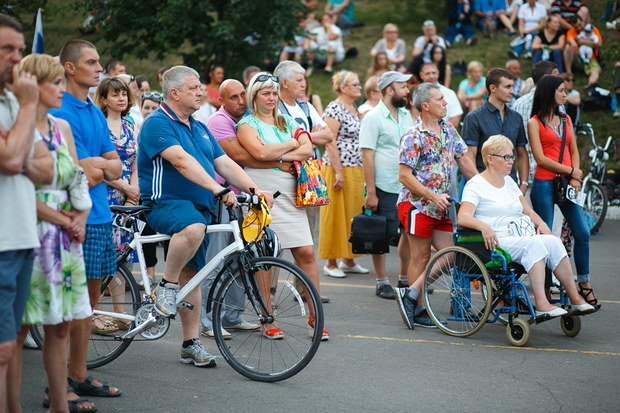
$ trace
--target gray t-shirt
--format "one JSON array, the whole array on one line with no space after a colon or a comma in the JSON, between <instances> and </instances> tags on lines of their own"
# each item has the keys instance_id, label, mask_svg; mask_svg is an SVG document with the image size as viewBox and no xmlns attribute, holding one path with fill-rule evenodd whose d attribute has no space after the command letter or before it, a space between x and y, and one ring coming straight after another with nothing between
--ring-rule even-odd
<instances>
[{"instance_id":1,"label":"gray t-shirt","mask_svg":"<svg viewBox=\"0 0 620 413\"><path fill-rule=\"evenodd\" d=\"M36 228L37 220L34 184L23 174L8 176L0 173L0 234L0 252L35 248L39 246L39 241ZM0 95L0 124L7 131L11 129L16 121L19 110L19 105L15 96L10 91L5 90L4 95ZM40 136L35 135L30 155L32 157L36 141L40 141Z\"/></svg>"}]
</instances>

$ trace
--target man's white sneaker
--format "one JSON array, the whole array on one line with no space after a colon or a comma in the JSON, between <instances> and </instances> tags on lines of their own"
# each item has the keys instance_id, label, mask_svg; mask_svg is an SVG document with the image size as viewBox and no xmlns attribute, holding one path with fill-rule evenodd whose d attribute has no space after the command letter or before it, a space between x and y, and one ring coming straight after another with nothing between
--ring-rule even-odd
<instances>
[{"instance_id":1,"label":"man's white sneaker","mask_svg":"<svg viewBox=\"0 0 620 413\"><path fill-rule=\"evenodd\" d=\"M260 328L260 326L261 325L244 321L238 324L227 326L225 327L231 330L236 330L251 331L256 330Z\"/></svg>"},{"instance_id":2,"label":"man's white sneaker","mask_svg":"<svg viewBox=\"0 0 620 413\"><path fill-rule=\"evenodd\" d=\"M212 329L210 330L203 330L201 333L202 335L210 338L214 338L214 330ZM232 338L232 334L222 328L222 336L225 340L228 339Z\"/></svg>"},{"instance_id":3,"label":"man's white sneaker","mask_svg":"<svg viewBox=\"0 0 620 413\"><path fill-rule=\"evenodd\" d=\"M341 269L337 268L331 268L331 269L324 265L323 269L323 273L329 276L336 278L342 278L346 277L346 275Z\"/></svg>"},{"instance_id":4,"label":"man's white sneaker","mask_svg":"<svg viewBox=\"0 0 620 413\"><path fill-rule=\"evenodd\" d=\"M363 274L367 274L371 271L368 269L363 267L357 263L353 266L349 266L342 261L340 261L337 267L345 273L354 273Z\"/></svg>"}]
</instances>

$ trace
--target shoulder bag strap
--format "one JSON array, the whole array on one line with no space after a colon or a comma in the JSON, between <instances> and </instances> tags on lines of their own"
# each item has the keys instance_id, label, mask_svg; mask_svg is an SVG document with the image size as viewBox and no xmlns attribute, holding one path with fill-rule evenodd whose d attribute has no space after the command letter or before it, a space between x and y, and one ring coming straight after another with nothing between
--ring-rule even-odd
<instances>
[{"instance_id":1,"label":"shoulder bag strap","mask_svg":"<svg viewBox=\"0 0 620 413\"><path fill-rule=\"evenodd\" d=\"M563 159L563 154L565 146L566 140L566 122L564 118L564 116L560 116L562 140L560 151L559 160L558 162L561 164Z\"/></svg>"}]
</instances>

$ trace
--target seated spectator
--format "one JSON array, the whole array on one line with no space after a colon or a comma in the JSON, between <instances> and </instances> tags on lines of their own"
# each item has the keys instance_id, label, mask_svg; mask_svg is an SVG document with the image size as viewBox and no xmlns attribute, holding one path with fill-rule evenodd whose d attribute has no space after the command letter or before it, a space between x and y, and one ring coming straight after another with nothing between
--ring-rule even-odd
<instances>
[{"instance_id":1,"label":"seated spectator","mask_svg":"<svg viewBox=\"0 0 620 413\"><path fill-rule=\"evenodd\" d=\"M439 70L439 83L446 87L450 88L451 81L452 75L452 70L450 65L448 64L446 54L446 50L440 46L434 46L431 51L431 62L436 64Z\"/></svg>"},{"instance_id":2,"label":"seated spectator","mask_svg":"<svg viewBox=\"0 0 620 413\"><path fill-rule=\"evenodd\" d=\"M499 20L499 16L504 12L505 4L505 0L476 0L474 7L474 11L477 18L477 24L479 29L484 33L485 37L494 37L495 33L497 30Z\"/></svg>"},{"instance_id":3,"label":"seated spectator","mask_svg":"<svg viewBox=\"0 0 620 413\"><path fill-rule=\"evenodd\" d=\"M321 26L311 30L311 41L310 48L307 52L308 57L316 63L320 65L325 65L324 70L329 73L333 72L333 67L335 63L340 63L345 58L345 52L342 32L340 28L331 22L330 15L324 14L321 18Z\"/></svg>"},{"instance_id":4,"label":"seated spectator","mask_svg":"<svg viewBox=\"0 0 620 413\"><path fill-rule=\"evenodd\" d=\"M588 85L596 83L600 77L601 69L600 65L598 61L600 57L600 51L603 44L603 39L599 30L594 26L590 24L585 25L579 16L574 17L574 28L570 29L566 34L566 44L564 48L563 54L566 71L568 73L572 73L572 66L575 56L590 48L592 52L587 62L581 59L584 72L588 78ZM591 30L590 34L586 35L585 27L589 27Z\"/></svg>"},{"instance_id":5,"label":"seated spectator","mask_svg":"<svg viewBox=\"0 0 620 413\"><path fill-rule=\"evenodd\" d=\"M420 69L423 64L431 62L431 51L434 46L438 45L445 49L447 47L445 41L442 37L438 36L435 24L432 20L426 20L423 24L422 31L423 29L423 36L419 36L414 42L412 54L413 60L409 68L409 72L419 78Z\"/></svg>"},{"instance_id":6,"label":"seated spectator","mask_svg":"<svg viewBox=\"0 0 620 413\"><path fill-rule=\"evenodd\" d=\"M366 81L364 85L364 94L366 99L364 103L357 108L360 118L377 105L381 99L382 95L381 91L378 87L378 76L370 76Z\"/></svg>"},{"instance_id":7,"label":"seated spectator","mask_svg":"<svg viewBox=\"0 0 620 413\"><path fill-rule=\"evenodd\" d=\"M406 58L406 45L404 41L398 37L398 28L395 24L387 23L383 29L383 38L378 40L370 51L371 56L375 56L379 53L384 52L389 60L390 68L389 70L394 70L402 72L406 70L404 63Z\"/></svg>"},{"instance_id":8,"label":"seated spectator","mask_svg":"<svg viewBox=\"0 0 620 413\"><path fill-rule=\"evenodd\" d=\"M521 89L524 82L522 78L520 77L521 73L521 69L519 61L515 59L516 60L510 60L506 63L505 68L512 74L514 82L513 87L513 95L511 100L508 106L512 107L512 105L521 95Z\"/></svg>"},{"instance_id":9,"label":"seated spectator","mask_svg":"<svg viewBox=\"0 0 620 413\"><path fill-rule=\"evenodd\" d=\"M505 28L506 32L510 35L514 35L516 31L514 25L517 20L518 11L521 5L523 5L523 0L505 0L505 6L502 13L501 10L498 17L500 22L502 23Z\"/></svg>"},{"instance_id":10,"label":"seated spectator","mask_svg":"<svg viewBox=\"0 0 620 413\"><path fill-rule=\"evenodd\" d=\"M460 35L465 38L466 44L468 46L472 45L476 39L471 19L473 12L470 0L448 0L448 27L446 31L445 40L447 47L449 47L456 42L457 36Z\"/></svg>"},{"instance_id":11,"label":"seated spectator","mask_svg":"<svg viewBox=\"0 0 620 413\"><path fill-rule=\"evenodd\" d=\"M371 65L367 71L366 76L367 79L373 76L380 77L384 73L390 70L390 63L386 53L384 52L379 52L375 54Z\"/></svg>"},{"instance_id":12,"label":"seated spectator","mask_svg":"<svg viewBox=\"0 0 620 413\"><path fill-rule=\"evenodd\" d=\"M465 112L470 112L480 106L484 103L484 97L487 92L485 84L486 82L486 77L482 75L484 68L480 62L476 61L471 61L467 67L467 78L461 81L458 87L457 96L462 107Z\"/></svg>"},{"instance_id":13,"label":"seated spectator","mask_svg":"<svg viewBox=\"0 0 620 413\"><path fill-rule=\"evenodd\" d=\"M332 24L334 24L343 30L348 30L355 24L354 1L352 0L327 0L324 14L329 16Z\"/></svg>"},{"instance_id":14,"label":"seated spectator","mask_svg":"<svg viewBox=\"0 0 620 413\"><path fill-rule=\"evenodd\" d=\"M569 311L594 312L595 308L589 304L578 294L573 278L573 271L565 249L560 239L552 235L550 229L543 220L528 203L515 182L510 178L509 174L514 162L513 146L511 141L502 135L494 135L482 145L482 155L486 170L470 179L465 186L458 215L459 225L481 231L487 249L493 250L499 247L508 252L514 262L521 264L529 274L536 303L536 316L545 315L556 317L568 314L566 310L552 305L546 298L544 284L546 266L550 267L564 287L571 303ZM497 219L506 214L521 214L528 217L536 228L536 234L531 236L511 236L499 225Z\"/></svg>"},{"instance_id":15,"label":"seated spectator","mask_svg":"<svg viewBox=\"0 0 620 413\"><path fill-rule=\"evenodd\" d=\"M527 2L519 7L518 16L518 37L511 42L512 50L508 53L510 57L517 59L524 50L526 51L525 58L532 58L532 46L535 35L543 29L547 13L544 7L535 0L527 0Z\"/></svg>"},{"instance_id":16,"label":"seated spectator","mask_svg":"<svg viewBox=\"0 0 620 413\"><path fill-rule=\"evenodd\" d=\"M219 64L211 64L205 77L205 84L203 84L204 89L203 104L208 103L217 110L221 105L219 91L221 84L225 78L225 74L224 67Z\"/></svg>"},{"instance_id":17,"label":"seated spectator","mask_svg":"<svg viewBox=\"0 0 620 413\"><path fill-rule=\"evenodd\" d=\"M150 92L146 92L142 95L140 111L141 109L141 114L144 119L153 112L158 109L162 100L162 95L158 92L152 92L148 91Z\"/></svg>"},{"instance_id":18,"label":"seated spectator","mask_svg":"<svg viewBox=\"0 0 620 413\"><path fill-rule=\"evenodd\" d=\"M301 62L304 52L304 46L306 43L306 35L307 23L306 16L301 15L299 19L300 34L296 34L293 39L286 44L283 48L279 58L280 62L287 60L293 60L299 63Z\"/></svg>"},{"instance_id":19,"label":"seated spectator","mask_svg":"<svg viewBox=\"0 0 620 413\"><path fill-rule=\"evenodd\" d=\"M574 87L574 78L572 74L564 73L559 76L564 80L564 85L567 96L565 105L564 105L566 113L571 119L572 123L576 127L580 122L580 114L581 96L579 92Z\"/></svg>"},{"instance_id":20,"label":"seated spectator","mask_svg":"<svg viewBox=\"0 0 620 413\"><path fill-rule=\"evenodd\" d=\"M565 35L560 32L560 22L561 18L557 15L553 14L548 17L544 29L539 32L535 37L532 46L533 54L533 63L535 64L542 60L553 61L558 67L560 73L564 72L563 57L562 51L565 45Z\"/></svg>"},{"instance_id":21,"label":"seated spectator","mask_svg":"<svg viewBox=\"0 0 620 413\"><path fill-rule=\"evenodd\" d=\"M590 20L588 8L583 5L581 1L575 0L554 0L551 5L549 12L550 15L557 15L561 16L560 23L561 30L565 32L575 27L573 18L578 15L586 25Z\"/></svg>"}]
</instances>

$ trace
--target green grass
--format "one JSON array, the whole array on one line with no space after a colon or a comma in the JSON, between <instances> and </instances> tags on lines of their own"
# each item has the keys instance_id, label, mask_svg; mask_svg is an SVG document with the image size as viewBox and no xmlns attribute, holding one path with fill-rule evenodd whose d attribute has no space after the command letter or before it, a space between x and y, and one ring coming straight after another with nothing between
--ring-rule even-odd
<instances>
[{"instance_id":1,"label":"green grass","mask_svg":"<svg viewBox=\"0 0 620 413\"><path fill-rule=\"evenodd\" d=\"M433 19L438 26L439 34L444 33L446 21L445 1L439 0L356 0L356 15L359 20L365 22L365 26L354 29L353 34L345 38L345 47L356 47L360 55L355 59L348 59L338 67L357 72L362 80L371 61L369 51L376 40L380 38L383 26L389 22L398 24L401 38L406 42L410 54L413 42L421 33L421 23L427 19ZM75 38L84 38L96 44L102 51L107 44L97 34L82 36L76 29L85 17L84 11L76 10L72 0L59 0L49 3L44 13L44 30L47 53L57 54L63 44L68 40ZM458 43L448 50L448 62L479 60L488 68L503 67L507 59L509 37L501 34L494 39L485 39L479 36L479 42L474 46L468 47L462 43ZM604 53L606 65L600 80L601 87L611 89L611 77L613 61L620 60L620 40L617 32L604 30L604 22L594 21L604 37ZM129 71L134 75L145 74L154 82L157 69L162 65L182 63L180 58L173 55L163 61L152 59L137 59L131 56L122 57ZM593 124L601 142L609 135L616 136L620 121L611 118L611 113L595 112L587 112L582 114L582 120ZM331 75L317 69L310 79L313 91L321 96L324 106L336 97L331 89ZM604 13L605 1L590 1L588 5L595 20ZM529 60L521 59L523 79L529 76L531 64ZM586 82L585 75L576 74L576 88L582 92ZM591 145L589 141L580 143L583 159ZM23 22L33 22L33 15L22 15ZM463 77L453 77L452 85L453 89ZM620 150L613 155L616 165L620 159ZM32 32L26 32L27 40L32 39ZM114 56L104 55L103 62ZM323 10L323 1L318 10Z\"/></svg>"}]
</instances>

